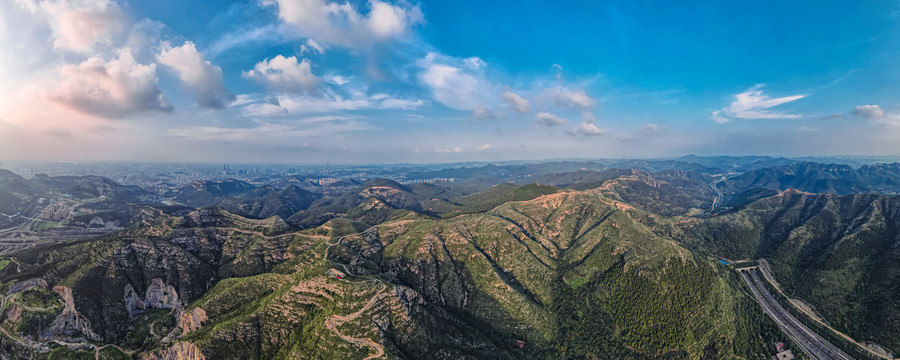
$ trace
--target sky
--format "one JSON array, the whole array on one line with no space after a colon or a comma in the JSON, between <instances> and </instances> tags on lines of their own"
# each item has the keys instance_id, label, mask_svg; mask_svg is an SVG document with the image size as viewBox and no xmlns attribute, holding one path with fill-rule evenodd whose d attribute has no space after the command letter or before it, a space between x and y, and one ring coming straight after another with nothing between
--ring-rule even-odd
<instances>
[{"instance_id":1,"label":"sky","mask_svg":"<svg viewBox=\"0 0 900 360\"><path fill-rule=\"evenodd\" d=\"M257 0L235 1L154 0L0 0L0 160L276 163L413 163L533 159L673 157L684 155L900 155L900 1L756 1L752 2L566 1L405 1Z\"/></svg>"}]
</instances>

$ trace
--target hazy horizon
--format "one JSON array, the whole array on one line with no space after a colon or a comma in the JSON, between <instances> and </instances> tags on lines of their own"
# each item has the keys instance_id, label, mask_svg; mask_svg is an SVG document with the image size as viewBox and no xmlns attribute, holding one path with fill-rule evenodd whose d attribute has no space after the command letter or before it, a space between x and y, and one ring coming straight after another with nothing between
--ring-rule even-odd
<instances>
[{"instance_id":1,"label":"hazy horizon","mask_svg":"<svg viewBox=\"0 0 900 360\"><path fill-rule=\"evenodd\" d=\"M383 164L573 158L670 158L684 155L855 156L893 156L900 153L900 104L895 95L900 76L894 60L900 56L900 3L848 3L835 1L810 5L769 2L749 4L638 4L627 2L483 2L459 3L404 1L259 0L208 2L192 1L16 0L0 4L0 158L4 161L96 161L321 164Z\"/></svg>"}]
</instances>

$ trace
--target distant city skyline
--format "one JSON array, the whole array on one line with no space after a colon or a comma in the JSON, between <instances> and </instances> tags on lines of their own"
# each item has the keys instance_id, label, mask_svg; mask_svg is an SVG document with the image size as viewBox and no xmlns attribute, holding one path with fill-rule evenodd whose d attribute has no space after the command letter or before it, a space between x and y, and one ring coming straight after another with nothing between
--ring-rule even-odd
<instances>
[{"instance_id":1,"label":"distant city skyline","mask_svg":"<svg viewBox=\"0 0 900 360\"><path fill-rule=\"evenodd\" d=\"M674 4L620 1L512 2L268 0L220 1L17 0L0 2L0 161L121 161L312 164L423 163L569 158L631 158L753 154L778 156L899 155L900 151L900 2L797 2L709 3L696 1Z\"/></svg>"}]
</instances>

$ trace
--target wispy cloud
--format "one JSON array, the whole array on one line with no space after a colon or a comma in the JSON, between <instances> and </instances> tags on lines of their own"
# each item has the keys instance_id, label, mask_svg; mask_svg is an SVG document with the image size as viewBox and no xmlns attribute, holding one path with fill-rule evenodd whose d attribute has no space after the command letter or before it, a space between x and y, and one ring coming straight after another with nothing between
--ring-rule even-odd
<instances>
[{"instance_id":1,"label":"wispy cloud","mask_svg":"<svg viewBox=\"0 0 900 360\"><path fill-rule=\"evenodd\" d=\"M788 114L770 110L774 107L804 98L808 95L803 94L788 96L777 98L771 98L763 92L762 88L765 84L758 84L744 92L734 95L734 101L728 106L712 113L711 118L719 123L724 123L728 122L732 119L771 119L798 118L803 115L798 114Z\"/></svg>"},{"instance_id":2,"label":"wispy cloud","mask_svg":"<svg viewBox=\"0 0 900 360\"><path fill-rule=\"evenodd\" d=\"M193 126L171 129L170 134L181 139L196 141L233 141L253 143L268 143L274 141L291 141L297 138L342 134L351 131L359 131L373 129L367 123L347 117L333 116L294 119L289 123L280 123L260 122L252 127L227 127L205 126Z\"/></svg>"},{"instance_id":3,"label":"wispy cloud","mask_svg":"<svg viewBox=\"0 0 900 360\"><path fill-rule=\"evenodd\" d=\"M553 114L545 112L541 112L536 114L534 118L534 122L539 125L549 127L553 127L565 124L568 122Z\"/></svg>"},{"instance_id":4,"label":"wispy cloud","mask_svg":"<svg viewBox=\"0 0 900 360\"><path fill-rule=\"evenodd\" d=\"M239 107L244 115L251 116L281 116L293 114L324 113L331 113L344 111L365 110L385 110L389 109L402 110L411 110L422 106L427 103L420 99L413 99L394 97L384 94L375 94L371 95L357 94L348 98L329 92L317 95L301 94L297 95L291 94L284 94L275 96L241 95L235 103L234 107Z\"/></svg>"},{"instance_id":5,"label":"wispy cloud","mask_svg":"<svg viewBox=\"0 0 900 360\"><path fill-rule=\"evenodd\" d=\"M506 103L509 110L516 113L526 113L532 110L528 101L517 94L516 94L508 90L502 93L501 96Z\"/></svg>"}]
</instances>

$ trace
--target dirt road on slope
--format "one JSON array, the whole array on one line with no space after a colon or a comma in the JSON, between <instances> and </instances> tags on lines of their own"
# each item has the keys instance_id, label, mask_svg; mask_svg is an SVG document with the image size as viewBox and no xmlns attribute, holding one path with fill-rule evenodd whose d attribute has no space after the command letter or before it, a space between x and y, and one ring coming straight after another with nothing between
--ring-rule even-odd
<instances>
[{"instance_id":1,"label":"dirt road on slope","mask_svg":"<svg viewBox=\"0 0 900 360\"><path fill-rule=\"evenodd\" d=\"M363 359L365 360L375 359L381 357L385 354L384 347L376 342L369 338L356 338L343 334L337 327L342 324L356 319L372 307L387 288L384 283L373 279L354 282L354 283L377 282L381 287L366 303L362 308L348 315L332 315L325 319L325 323L326 327L343 340L350 343L370 347L375 349L375 353ZM339 245L345 236L341 236L337 241L332 243L326 240L326 248L324 252L325 259L327 260L328 252L332 246ZM348 275L353 275L345 266L343 266ZM368 232L371 228L363 232L353 235L359 235Z\"/></svg>"}]
</instances>

